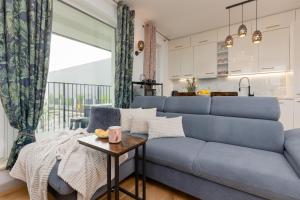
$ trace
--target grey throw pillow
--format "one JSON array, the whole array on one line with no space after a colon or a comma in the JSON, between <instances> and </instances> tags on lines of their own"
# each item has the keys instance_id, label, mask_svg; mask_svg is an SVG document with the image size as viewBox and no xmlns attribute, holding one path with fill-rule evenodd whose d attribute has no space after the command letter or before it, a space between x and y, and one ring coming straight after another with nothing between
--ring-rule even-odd
<instances>
[{"instance_id":1,"label":"grey throw pillow","mask_svg":"<svg viewBox=\"0 0 300 200\"><path fill-rule=\"evenodd\" d=\"M90 121L87 130L90 134L91 133L95 132L95 129L101 129L106 130L111 126L120 126L120 110L116 108L100 107L92 107L91 110Z\"/></svg>"}]
</instances>

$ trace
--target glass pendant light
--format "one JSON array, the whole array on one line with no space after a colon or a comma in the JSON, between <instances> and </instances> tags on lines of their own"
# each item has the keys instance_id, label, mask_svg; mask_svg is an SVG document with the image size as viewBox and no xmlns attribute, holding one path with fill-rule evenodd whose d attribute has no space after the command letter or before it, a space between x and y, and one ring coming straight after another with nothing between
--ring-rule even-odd
<instances>
[{"instance_id":1,"label":"glass pendant light","mask_svg":"<svg viewBox=\"0 0 300 200\"><path fill-rule=\"evenodd\" d=\"M233 38L230 33L230 8L229 10L229 34L226 38L225 41L225 46L229 48L233 46Z\"/></svg>"},{"instance_id":2,"label":"glass pendant light","mask_svg":"<svg viewBox=\"0 0 300 200\"><path fill-rule=\"evenodd\" d=\"M247 33L247 28L245 24L244 26L243 19L243 3L242 5L242 23L239 27L238 32L239 37L245 37Z\"/></svg>"},{"instance_id":3,"label":"glass pendant light","mask_svg":"<svg viewBox=\"0 0 300 200\"><path fill-rule=\"evenodd\" d=\"M261 42L262 40L262 34L257 28L257 0L256 1L256 29L253 34L252 37L252 42L255 44L257 44Z\"/></svg>"}]
</instances>

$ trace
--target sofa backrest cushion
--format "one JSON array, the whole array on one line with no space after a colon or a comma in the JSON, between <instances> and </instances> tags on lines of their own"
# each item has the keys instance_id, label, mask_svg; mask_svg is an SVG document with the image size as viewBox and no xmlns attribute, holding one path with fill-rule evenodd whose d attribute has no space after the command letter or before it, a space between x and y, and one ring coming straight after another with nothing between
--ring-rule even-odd
<instances>
[{"instance_id":1,"label":"sofa backrest cushion","mask_svg":"<svg viewBox=\"0 0 300 200\"><path fill-rule=\"evenodd\" d=\"M210 114L214 116L213 125L213 130L209 141L226 143L236 145L253 148L277 152L282 152L283 150L284 136L282 124L278 121L280 114L280 110L278 102L276 98L268 97L213 97L212 100L211 110Z\"/></svg>"},{"instance_id":2,"label":"sofa backrest cushion","mask_svg":"<svg viewBox=\"0 0 300 200\"><path fill-rule=\"evenodd\" d=\"M168 97L165 102L164 110L162 111L166 112L175 113L189 114L193 114L208 115L210 111L211 98L207 96L178 96L176 97Z\"/></svg>"},{"instance_id":3,"label":"sofa backrest cushion","mask_svg":"<svg viewBox=\"0 0 300 200\"><path fill-rule=\"evenodd\" d=\"M224 143L229 144L252 148L270 151L281 153L283 152L284 136L283 131L283 127L281 123L277 121L256 119L243 118L229 117L217 116L213 116L213 131L211 131L210 137L207 141Z\"/></svg>"},{"instance_id":4,"label":"sofa backrest cushion","mask_svg":"<svg viewBox=\"0 0 300 200\"><path fill-rule=\"evenodd\" d=\"M157 108L158 113L159 112L162 112L164 108L165 100L166 102L167 97L161 96L136 96L134 99L134 100L131 105L131 108Z\"/></svg>"},{"instance_id":5,"label":"sofa backrest cushion","mask_svg":"<svg viewBox=\"0 0 300 200\"><path fill-rule=\"evenodd\" d=\"M212 98L211 113L212 115L223 116L235 117L248 118L258 119L273 120L277 121L280 116L280 110L277 99L272 97L228 97L224 96L224 97L218 96Z\"/></svg>"}]
</instances>

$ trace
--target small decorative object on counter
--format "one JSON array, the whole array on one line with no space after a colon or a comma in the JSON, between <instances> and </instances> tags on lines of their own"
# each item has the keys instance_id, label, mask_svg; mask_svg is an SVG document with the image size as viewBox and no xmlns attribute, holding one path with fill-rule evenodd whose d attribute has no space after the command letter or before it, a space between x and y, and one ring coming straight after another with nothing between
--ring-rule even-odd
<instances>
[{"instance_id":1,"label":"small decorative object on counter","mask_svg":"<svg viewBox=\"0 0 300 200\"><path fill-rule=\"evenodd\" d=\"M117 143L121 142L122 133L121 128L120 126L112 126L108 128L108 133L109 143Z\"/></svg>"},{"instance_id":2,"label":"small decorative object on counter","mask_svg":"<svg viewBox=\"0 0 300 200\"><path fill-rule=\"evenodd\" d=\"M197 91L197 95L201 96L205 95L209 96L210 94L210 90L204 89L203 90L199 90Z\"/></svg>"},{"instance_id":3,"label":"small decorative object on counter","mask_svg":"<svg viewBox=\"0 0 300 200\"><path fill-rule=\"evenodd\" d=\"M191 79L187 79L187 91L190 92L195 92L197 87L196 83L196 79L194 77Z\"/></svg>"}]
</instances>

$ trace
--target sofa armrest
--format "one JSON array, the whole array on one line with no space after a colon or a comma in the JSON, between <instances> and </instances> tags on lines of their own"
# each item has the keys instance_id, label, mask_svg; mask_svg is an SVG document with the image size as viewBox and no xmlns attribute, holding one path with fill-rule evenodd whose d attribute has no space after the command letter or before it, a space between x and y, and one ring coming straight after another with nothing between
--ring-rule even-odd
<instances>
[{"instance_id":1,"label":"sofa armrest","mask_svg":"<svg viewBox=\"0 0 300 200\"><path fill-rule=\"evenodd\" d=\"M285 156L288 161L300 178L300 129L293 129L291 130L285 131L284 153Z\"/></svg>"}]
</instances>

